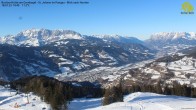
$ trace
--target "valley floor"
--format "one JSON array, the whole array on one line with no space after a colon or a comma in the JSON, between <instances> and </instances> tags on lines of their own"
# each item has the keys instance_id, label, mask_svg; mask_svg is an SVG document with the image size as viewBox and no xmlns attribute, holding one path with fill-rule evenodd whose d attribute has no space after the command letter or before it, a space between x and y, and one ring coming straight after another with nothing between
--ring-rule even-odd
<instances>
[{"instance_id":1,"label":"valley floor","mask_svg":"<svg viewBox=\"0 0 196 110\"><path fill-rule=\"evenodd\" d=\"M86 98L80 99L76 99L71 102L69 106L69 109L72 110L111 110L196 110L196 98L190 98L175 96L171 96L163 95L152 93L148 93L136 92L138 93L133 93L128 95L124 97L124 102L119 102L115 103L105 106L101 106L102 99L100 98L84 99Z\"/></svg>"}]
</instances>

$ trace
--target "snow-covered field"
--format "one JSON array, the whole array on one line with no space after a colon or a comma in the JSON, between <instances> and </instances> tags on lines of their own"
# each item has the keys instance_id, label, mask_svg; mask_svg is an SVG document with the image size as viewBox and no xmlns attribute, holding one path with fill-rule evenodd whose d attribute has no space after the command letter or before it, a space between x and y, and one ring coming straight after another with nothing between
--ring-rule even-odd
<instances>
[{"instance_id":1,"label":"snow-covered field","mask_svg":"<svg viewBox=\"0 0 196 110\"><path fill-rule=\"evenodd\" d=\"M115 103L105 106L101 106L101 103L102 99L100 98L94 99L96 98L90 99L84 99L86 98L80 99L76 99L71 102L69 106L68 105L69 110L196 110L196 98L190 98L175 96L171 96L161 95L153 93L145 93L137 92L128 95L124 97L124 102L119 102Z\"/></svg>"},{"instance_id":2,"label":"snow-covered field","mask_svg":"<svg viewBox=\"0 0 196 110\"><path fill-rule=\"evenodd\" d=\"M50 110L50 106L44 102L41 101L39 97L31 93L29 95L28 93L29 103L26 102L28 102L27 99L27 94L21 93L23 94L17 94L16 96L16 91L8 89L9 88L5 88L1 86L0 87L0 110Z\"/></svg>"}]
</instances>

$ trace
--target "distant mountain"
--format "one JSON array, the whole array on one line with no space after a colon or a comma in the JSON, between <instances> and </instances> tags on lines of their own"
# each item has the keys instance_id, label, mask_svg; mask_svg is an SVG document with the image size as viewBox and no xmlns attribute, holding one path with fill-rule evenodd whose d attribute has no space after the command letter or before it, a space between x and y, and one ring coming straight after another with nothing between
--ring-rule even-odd
<instances>
[{"instance_id":1,"label":"distant mountain","mask_svg":"<svg viewBox=\"0 0 196 110\"><path fill-rule=\"evenodd\" d=\"M145 41L146 45L149 45L147 46L155 49L160 51L159 52L158 54L163 55L167 55L175 53L180 50L195 46L196 46L196 33L192 32L169 32L171 33L167 32L163 32L159 33L156 33L151 35L150 39L149 39Z\"/></svg>"},{"instance_id":2,"label":"distant mountain","mask_svg":"<svg viewBox=\"0 0 196 110\"><path fill-rule=\"evenodd\" d=\"M0 44L7 44L21 46L41 46L52 43L53 42L68 39L85 39L85 37L91 37L101 39L105 41L106 42L126 43L133 43L140 44L144 44L144 42L134 37L129 37L125 36L125 37L118 35L94 35L90 36L82 35L74 31L68 30L57 30L39 29L31 29L23 31L16 35L8 35L4 37L0 37Z\"/></svg>"},{"instance_id":3,"label":"distant mountain","mask_svg":"<svg viewBox=\"0 0 196 110\"><path fill-rule=\"evenodd\" d=\"M192 32L189 33L185 32L173 32L169 33L165 32L160 32L162 33L156 33L151 35L151 38L146 41L146 43L147 43L154 46L154 47L161 48L159 47L164 47L170 45L176 45L180 44L187 45L196 45L196 33Z\"/></svg>"},{"instance_id":4,"label":"distant mountain","mask_svg":"<svg viewBox=\"0 0 196 110\"><path fill-rule=\"evenodd\" d=\"M45 45L51 43L55 41L58 41L64 39L82 39L82 35L74 31L68 30L56 30L40 29L30 29L19 33L20 34L14 35L9 35L4 37L0 37L0 44L7 44L21 46L40 46Z\"/></svg>"},{"instance_id":5,"label":"distant mountain","mask_svg":"<svg viewBox=\"0 0 196 110\"><path fill-rule=\"evenodd\" d=\"M52 77L58 74L69 75L75 74L75 72L79 72L94 69L94 68L107 66L112 67L120 66L125 64L132 63L145 60L150 59L154 57L155 52L144 46L136 42L143 42L133 38L126 38L120 37L120 40L115 38L107 39L90 36L85 36L73 31L59 30L33 29L31 30L27 30L20 33L15 36L7 36L0 39L1 44L0 47L0 76L2 80L11 80L16 79L22 77L33 75L44 75ZM131 39L133 39L133 43L131 43ZM128 41L123 39L130 39Z\"/></svg>"},{"instance_id":6,"label":"distant mountain","mask_svg":"<svg viewBox=\"0 0 196 110\"><path fill-rule=\"evenodd\" d=\"M91 37L95 37L100 38L105 40L103 41L111 41L116 42L129 43L144 44L144 42L134 37L123 36L117 35L94 35Z\"/></svg>"}]
</instances>

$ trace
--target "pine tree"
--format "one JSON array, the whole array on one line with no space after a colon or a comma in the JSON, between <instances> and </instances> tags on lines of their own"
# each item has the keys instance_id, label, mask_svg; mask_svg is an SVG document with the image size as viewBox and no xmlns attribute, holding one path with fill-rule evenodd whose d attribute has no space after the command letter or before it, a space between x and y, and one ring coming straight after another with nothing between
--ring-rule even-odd
<instances>
[{"instance_id":1,"label":"pine tree","mask_svg":"<svg viewBox=\"0 0 196 110\"><path fill-rule=\"evenodd\" d=\"M171 90L168 86L167 84L164 89L164 94L167 95L171 95Z\"/></svg>"},{"instance_id":2,"label":"pine tree","mask_svg":"<svg viewBox=\"0 0 196 110\"><path fill-rule=\"evenodd\" d=\"M112 98L112 94L111 93L110 88L109 88L105 90L105 92L102 104L105 105L111 104L113 100Z\"/></svg>"},{"instance_id":3,"label":"pine tree","mask_svg":"<svg viewBox=\"0 0 196 110\"><path fill-rule=\"evenodd\" d=\"M108 89L106 89L103 100L102 104L103 102L103 105L107 105L115 102L123 102L123 95L122 86L120 83L117 87L113 87Z\"/></svg>"},{"instance_id":4,"label":"pine tree","mask_svg":"<svg viewBox=\"0 0 196 110\"><path fill-rule=\"evenodd\" d=\"M156 86L156 93L161 94L163 93L161 85L161 82L159 81Z\"/></svg>"}]
</instances>

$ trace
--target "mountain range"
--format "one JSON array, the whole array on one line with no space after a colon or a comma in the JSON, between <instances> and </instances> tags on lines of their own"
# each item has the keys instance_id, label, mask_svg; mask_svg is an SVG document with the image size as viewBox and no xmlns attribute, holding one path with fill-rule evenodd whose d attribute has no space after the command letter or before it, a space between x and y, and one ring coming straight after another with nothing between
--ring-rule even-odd
<instances>
[{"instance_id":1,"label":"mountain range","mask_svg":"<svg viewBox=\"0 0 196 110\"><path fill-rule=\"evenodd\" d=\"M187 80L191 86L195 86L194 74L195 70L195 56L194 52L196 44L196 35L193 31L189 33L185 32L173 32L169 33L165 32L152 34L149 40L142 41L134 37L115 35L83 35L77 32L69 30L59 30L37 29L31 29L20 32L16 35L10 35L0 38L0 79L9 81L23 77L34 75L44 75L57 78L57 79L65 81L86 81L95 82L97 81L105 86L112 84L123 78L128 82L143 83L149 83L154 84L164 78L163 85L173 81L178 81L184 84Z\"/></svg>"},{"instance_id":2,"label":"mountain range","mask_svg":"<svg viewBox=\"0 0 196 110\"><path fill-rule=\"evenodd\" d=\"M76 32L68 30L58 30L36 29L26 30L14 36L12 35L6 36L1 38L0 41L1 45L0 46L0 76L2 80L11 80L32 75L46 75L52 77L59 74L68 75L71 73L79 72L92 69L94 68L107 66L112 67L120 66L125 64L132 63L145 60L150 59L154 57L155 51L152 50L142 45L143 42L133 37L111 36L106 35L102 36L92 36L82 35Z\"/></svg>"},{"instance_id":3,"label":"mountain range","mask_svg":"<svg viewBox=\"0 0 196 110\"><path fill-rule=\"evenodd\" d=\"M160 33L156 33L151 35L150 38L151 39L146 40L146 43L148 43L158 48L159 47L171 45L176 45L180 44L189 45L195 45L196 41L196 33L192 32L169 32L171 33L167 32L162 32Z\"/></svg>"}]
</instances>

